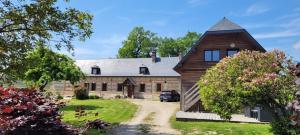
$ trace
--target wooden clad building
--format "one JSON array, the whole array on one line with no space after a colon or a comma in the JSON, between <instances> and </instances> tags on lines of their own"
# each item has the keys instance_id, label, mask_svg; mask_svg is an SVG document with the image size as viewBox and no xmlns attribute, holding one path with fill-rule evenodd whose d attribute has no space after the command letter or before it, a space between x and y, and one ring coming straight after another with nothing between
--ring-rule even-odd
<instances>
[{"instance_id":1,"label":"wooden clad building","mask_svg":"<svg viewBox=\"0 0 300 135\"><path fill-rule=\"evenodd\" d=\"M265 52L265 50L245 29L234 23L225 18L224 18L209 29L201 36L199 40L190 50L180 61L174 68L181 76L181 82L182 86L181 95L181 111L205 111L199 99L199 89L196 84L200 77L204 74L207 69L219 62L222 58L234 55L236 53L242 50L255 50Z\"/></svg>"}]
</instances>

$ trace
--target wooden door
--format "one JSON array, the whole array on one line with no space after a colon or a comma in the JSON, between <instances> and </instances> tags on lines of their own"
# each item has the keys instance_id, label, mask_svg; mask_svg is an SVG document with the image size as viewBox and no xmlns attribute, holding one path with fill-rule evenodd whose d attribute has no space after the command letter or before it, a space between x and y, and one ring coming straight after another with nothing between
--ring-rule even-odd
<instances>
[{"instance_id":1,"label":"wooden door","mask_svg":"<svg viewBox=\"0 0 300 135\"><path fill-rule=\"evenodd\" d=\"M128 86L128 90L127 91L128 93L127 94L129 98L133 98L134 96L134 86Z\"/></svg>"}]
</instances>

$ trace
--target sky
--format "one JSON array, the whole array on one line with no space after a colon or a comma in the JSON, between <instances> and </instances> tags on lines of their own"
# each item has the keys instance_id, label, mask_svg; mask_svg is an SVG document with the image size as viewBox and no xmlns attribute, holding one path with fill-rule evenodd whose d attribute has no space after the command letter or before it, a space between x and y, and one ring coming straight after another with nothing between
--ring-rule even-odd
<instances>
[{"instance_id":1,"label":"sky","mask_svg":"<svg viewBox=\"0 0 300 135\"><path fill-rule=\"evenodd\" d=\"M159 36L178 37L185 35L189 31L203 33L212 26L224 17L243 27L268 51L276 49L280 49L295 60L300 61L300 0L72 0L68 3L60 2L57 4L62 7L73 7L90 13L94 16L93 23L93 35L84 42L74 41L75 50L74 59L88 59L115 58L119 49L122 45L122 41L126 39L129 32L136 26L142 26L146 29L155 33ZM68 53L64 51L62 53Z\"/></svg>"}]
</instances>

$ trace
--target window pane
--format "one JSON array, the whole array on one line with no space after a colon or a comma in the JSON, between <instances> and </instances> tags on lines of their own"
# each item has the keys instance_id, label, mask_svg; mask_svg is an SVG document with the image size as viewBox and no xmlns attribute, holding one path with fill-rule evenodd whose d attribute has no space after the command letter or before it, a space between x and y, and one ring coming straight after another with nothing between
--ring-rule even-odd
<instances>
[{"instance_id":1,"label":"window pane","mask_svg":"<svg viewBox=\"0 0 300 135\"><path fill-rule=\"evenodd\" d=\"M213 50L213 57L212 61L219 61L220 59L220 51L219 50L215 50L214 52Z\"/></svg>"},{"instance_id":2,"label":"window pane","mask_svg":"<svg viewBox=\"0 0 300 135\"><path fill-rule=\"evenodd\" d=\"M239 52L237 51L239 50L228 50L227 52L227 56L231 56L230 57Z\"/></svg>"},{"instance_id":3,"label":"window pane","mask_svg":"<svg viewBox=\"0 0 300 135\"><path fill-rule=\"evenodd\" d=\"M104 83L102 85L102 91L107 91L107 85L108 84Z\"/></svg>"},{"instance_id":4,"label":"window pane","mask_svg":"<svg viewBox=\"0 0 300 135\"><path fill-rule=\"evenodd\" d=\"M140 92L145 92L145 84L140 84Z\"/></svg>"},{"instance_id":5,"label":"window pane","mask_svg":"<svg viewBox=\"0 0 300 135\"><path fill-rule=\"evenodd\" d=\"M161 90L161 83L157 83L156 91L157 90L159 93Z\"/></svg>"},{"instance_id":6,"label":"window pane","mask_svg":"<svg viewBox=\"0 0 300 135\"><path fill-rule=\"evenodd\" d=\"M96 89L96 83L92 83L91 87L91 91L95 91Z\"/></svg>"},{"instance_id":7,"label":"window pane","mask_svg":"<svg viewBox=\"0 0 300 135\"><path fill-rule=\"evenodd\" d=\"M212 56L211 58L212 54L211 55L212 51L205 51L205 55L204 58L205 56L205 61L212 61Z\"/></svg>"},{"instance_id":8,"label":"window pane","mask_svg":"<svg viewBox=\"0 0 300 135\"><path fill-rule=\"evenodd\" d=\"M123 85L119 83L118 86L117 91L122 91L123 86L121 86Z\"/></svg>"}]
</instances>

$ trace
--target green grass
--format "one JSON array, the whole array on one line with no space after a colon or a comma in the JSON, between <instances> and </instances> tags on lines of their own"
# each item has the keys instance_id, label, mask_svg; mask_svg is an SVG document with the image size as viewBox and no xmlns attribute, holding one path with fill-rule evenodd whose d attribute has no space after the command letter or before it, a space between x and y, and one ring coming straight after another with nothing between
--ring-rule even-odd
<instances>
[{"instance_id":1,"label":"green grass","mask_svg":"<svg viewBox=\"0 0 300 135\"><path fill-rule=\"evenodd\" d=\"M271 128L269 124L253 124L239 123L219 122L188 122L176 121L175 117L172 117L171 122L171 126L176 129L182 132L183 135L188 135L186 134L193 135L201 135L214 134L233 135L272 135L274 134L270 133L270 128Z\"/></svg>"},{"instance_id":2,"label":"green grass","mask_svg":"<svg viewBox=\"0 0 300 135\"><path fill-rule=\"evenodd\" d=\"M121 122L126 121L132 118L137 110L138 107L136 105L125 100L120 100L116 99L110 100L102 99L98 99L80 100L72 99L68 104L67 102L67 106L62 109L63 113L63 118L62 120L67 123L72 125L79 126L84 125L87 120L91 120L100 119L114 124L118 124ZM75 118L75 108L79 106L84 106L86 113L87 111L87 116L83 116L80 118ZM95 117L95 113L99 113L99 115Z\"/></svg>"}]
</instances>

